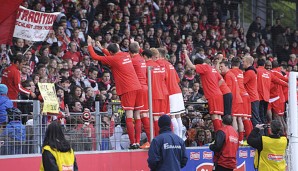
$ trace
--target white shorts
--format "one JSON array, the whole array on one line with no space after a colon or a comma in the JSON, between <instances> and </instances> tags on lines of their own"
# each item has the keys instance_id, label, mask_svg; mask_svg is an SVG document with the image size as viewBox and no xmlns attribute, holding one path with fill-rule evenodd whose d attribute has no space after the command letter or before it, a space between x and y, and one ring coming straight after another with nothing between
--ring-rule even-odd
<instances>
[{"instance_id":1,"label":"white shorts","mask_svg":"<svg viewBox=\"0 0 298 171\"><path fill-rule=\"evenodd\" d=\"M170 114L173 115L184 113L185 113L185 109L184 102L183 98L182 93L176 93L178 94L174 94L169 96L170 106Z\"/></svg>"}]
</instances>

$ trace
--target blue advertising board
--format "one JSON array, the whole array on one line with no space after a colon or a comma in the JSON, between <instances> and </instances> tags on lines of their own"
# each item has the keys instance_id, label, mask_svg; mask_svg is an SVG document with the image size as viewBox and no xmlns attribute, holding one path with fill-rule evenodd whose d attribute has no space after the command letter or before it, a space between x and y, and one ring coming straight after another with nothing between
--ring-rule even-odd
<instances>
[{"instance_id":1,"label":"blue advertising board","mask_svg":"<svg viewBox=\"0 0 298 171\"><path fill-rule=\"evenodd\" d=\"M210 148L206 147L192 147L187 149L188 162L187 165L181 170L184 171L212 171L213 165L213 152L208 149ZM240 147L237 153L237 169L234 169L234 171L253 171L255 170L253 164L254 159L255 151L253 148L249 147Z\"/></svg>"}]
</instances>

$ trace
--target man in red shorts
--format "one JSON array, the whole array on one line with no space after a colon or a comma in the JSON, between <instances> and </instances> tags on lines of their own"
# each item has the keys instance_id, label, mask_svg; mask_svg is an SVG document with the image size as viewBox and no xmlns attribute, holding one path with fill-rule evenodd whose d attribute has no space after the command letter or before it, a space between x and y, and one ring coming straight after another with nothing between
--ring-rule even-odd
<instances>
[{"instance_id":1,"label":"man in red shorts","mask_svg":"<svg viewBox=\"0 0 298 171\"><path fill-rule=\"evenodd\" d=\"M158 48L159 54L160 54L160 58L157 62L165 66L167 76L166 77L166 85L169 92L169 105L170 109L171 121L173 126L173 130L175 134L182 138L182 130L183 126L181 118L181 114L185 112L185 109L184 102L181 90L179 86L180 79L174 67L171 63L166 60L166 49L164 48Z\"/></svg>"},{"instance_id":2,"label":"man in red shorts","mask_svg":"<svg viewBox=\"0 0 298 171\"><path fill-rule=\"evenodd\" d=\"M233 57L231 61L231 65L232 69L229 70L234 73L234 74L237 78L237 82L239 86L241 96L242 100L243 101L242 106L243 122L245 132L245 136L248 137L253 128L250 118L251 118L251 105L250 101L249 96L244 86L243 81L244 77L243 76L243 71L239 69L241 61L239 57Z\"/></svg>"},{"instance_id":3,"label":"man in red shorts","mask_svg":"<svg viewBox=\"0 0 298 171\"><path fill-rule=\"evenodd\" d=\"M220 69L221 73L224 77L224 79L228 86L232 92L233 99L232 102L232 112L233 122L233 126L238 133L239 137L239 142L243 142L244 131L242 119L243 114L241 109L243 105L243 102L240 93L240 91L237 78L236 77L230 70L228 61L224 61L220 63Z\"/></svg>"},{"instance_id":4,"label":"man in red shorts","mask_svg":"<svg viewBox=\"0 0 298 171\"><path fill-rule=\"evenodd\" d=\"M285 99L283 91L283 86L279 84L272 82L271 83L270 92L270 96L268 108L269 113L272 115L271 113L273 113L274 117L282 123L282 129L284 134L286 134L286 124L284 118L283 118L285 110L285 104L284 106L285 100ZM267 70L271 70L272 75L285 82L288 82L288 78L284 77L281 72L280 68L277 62L275 61L274 61L271 63L268 61L265 66ZM273 117L269 115L269 120L271 123L272 118ZM271 69L272 67L272 71Z\"/></svg>"},{"instance_id":5,"label":"man in red shorts","mask_svg":"<svg viewBox=\"0 0 298 171\"><path fill-rule=\"evenodd\" d=\"M202 58L198 58L194 60L194 64L193 65L189 58L187 54L186 56L186 62L188 66L192 69L196 70L196 73L200 74L202 84L205 97L208 100L209 112L211 114L211 118L214 126L214 130L216 131L220 129L222 125L221 116L222 114L223 116L223 97L222 93L219 88L218 81L215 75L212 71L212 67L210 65L206 64Z\"/></svg>"},{"instance_id":6,"label":"man in red shorts","mask_svg":"<svg viewBox=\"0 0 298 171\"><path fill-rule=\"evenodd\" d=\"M140 48L138 42L132 42L129 46L129 50L133 65L139 80L141 84L142 90L142 97L138 97L143 99L143 102L144 106L139 110L134 112L135 116L135 127L136 133L135 135L137 140L141 139L140 138L141 132L141 121L143 124L144 128L147 138L148 142L141 146L141 148L149 148L150 146L150 125L148 115L148 94L147 75L146 76L147 71L146 62L144 58L139 55Z\"/></svg>"},{"instance_id":7,"label":"man in red shorts","mask_svg":"<svg viewBox=\"0 0 298 171\"><path fill-rule=\"evenodd\" d=\"M122 108L125 110L126 116L126 124L130 141L130 148L135 149L139 148L139 144L135 138L135 133L134 126L132 118L133 118L133 110L138 111L143 106L143 102L142 98L138 98L142 93L141 89L141 85L138 79L137 75L135 71L129 54L125 52L120 52L118 44L111 44L106 48L112 56L100 56L96 54L91 44L92 40L89 35L87 41L88 45L88 49L92 58L102 62L102 64L109 65L111 68L115 81L117 93L120 96Z\"/></svg>"},{"instance_id":8,"label":"man in red shorts","mask_svg":"<svg viewBox=\"0 0 298 171\"><path fill-rule=\"evenodd\" d=\"M161 70L161 68L159 64L154 61L154 57L151 50L149 50L145 49L142 53L142 55L145 59L146 61L146 65L152 67L151 73L151 77L152 83L151 81L152 89L152 110L154 122L154 135L156 136L159 134L158 119L160 116L165 114L165 109L164 104L163 102L165 98L161 85L164 84L163 79L164 81L165 72Z\"/></svg>"}]
</instances>

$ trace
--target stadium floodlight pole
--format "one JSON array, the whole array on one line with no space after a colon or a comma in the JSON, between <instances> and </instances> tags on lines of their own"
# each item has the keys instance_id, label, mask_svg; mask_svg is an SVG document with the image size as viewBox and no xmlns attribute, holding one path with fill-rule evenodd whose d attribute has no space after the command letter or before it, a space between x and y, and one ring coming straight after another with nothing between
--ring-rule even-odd
<instances>
[{"instance_id":1,"label":"stadium floodlight pole","mask_svg":"<svg viewBox=\"0 0 298 171\"><path fill-rule=\"evenodd\" d=\"M288 126L289 134L289 144L290 160L288 169L291 170L296 170L298 167L298 123L298 119L297 92L297 82L298 72L290 72L289 77L289 111L288 115L290 123Z\"/></svg>"},{"instance_id":2,"label":"stadium floodlight pole","mask_svg":"<svg viewBox=\"0 0 298 171\"><path fill-rule=\"evenodd\" d=\"M152 104L152 81L151 72L152 68L153 67L149 66L147 68L148 77L147 75L148 79L148 93L149 111L150 127L150 142L152 142L154 136L153 133L153 119Z\"/></svg>"}]
</instances>

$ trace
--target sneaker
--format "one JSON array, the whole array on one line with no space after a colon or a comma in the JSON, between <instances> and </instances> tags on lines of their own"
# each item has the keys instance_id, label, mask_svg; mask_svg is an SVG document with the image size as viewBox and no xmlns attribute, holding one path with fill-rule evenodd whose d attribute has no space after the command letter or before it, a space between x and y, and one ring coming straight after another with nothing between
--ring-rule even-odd
<instances>
[{"instance_id":1,"label":"sneaker","mask_svg":"<svg viewBox=\"0 0 298 171\"><path fill-rule=\"evenodd\" d=\"M142 149L149 149L150 148L150 144L151 143L147 142L145 143L141 146L139 147Z\"/></svg>"},{"instance_id":2,"label":"sneaker","mask_svg":"<svg viewBox=\"0 0 298 171\"><path fill-rule=\"evenodd\" d=\"M135 144L131 144L129 148L129 149L134 150L135 149L139 149L140 147L141 146L137 143L133 143Z\"/></svg>"}]
</instances>

